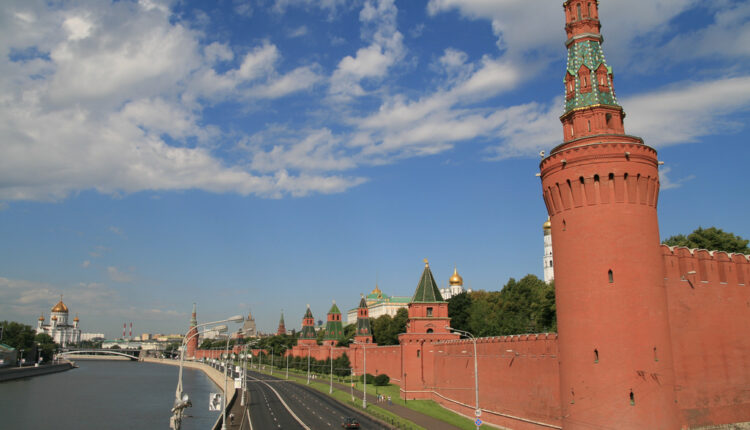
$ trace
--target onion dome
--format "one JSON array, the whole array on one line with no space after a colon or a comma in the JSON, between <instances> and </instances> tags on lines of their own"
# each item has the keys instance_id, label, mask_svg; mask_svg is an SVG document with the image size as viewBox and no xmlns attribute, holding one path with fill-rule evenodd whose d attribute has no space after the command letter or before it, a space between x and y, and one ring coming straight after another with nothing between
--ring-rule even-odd
<instances>
[{"instance_id":1,"label":"onion dome","mask_svg":"<svg viewBox=\"0 0 750 430\"><path fill-rule=\"evenodd\" d=\"M462 286L463 284L463 280L461 276L457 273L457 268L454 267L454 271L453 275L449 278L449 284L452 286Z\"/></svg>"},{"instance_id":2,"label":"onion dome","mask_svg":"<svg viewBox=\"0 0 750 430\"><path fill-rule=\"evenodd\" d=\"M56 321L57 319L57 317L53 315L51 318L52 321Z\"/></svg>"},{"instance_id":3,"label":"onion dome","mask_svg":"<svg viewBox=\"0 0 750 430\"><path fill-rule=\"evenodd\" d=\"M77 314L76 315L73 321L75 322L79 322L79 318Z\"/></svg>"},{"instance_id":4,"label":"onion dome","mask_svg":"<svg viewBox=\"0 0 750 430\"><path fill-rule=\"evenodd\" d=\"M68 313L69 311L67 306L63 303L62 298L61 299L51 310L51 312L55 312Z\"/></svg>"},{"instance_id":5,"label":"onion dome","mask_svg":"<svg viewBox=\"0 0 750 430\"><path fill-rule=\"evenodd\" d=\"M45 319L42 313L38 319L38 321L44 321Z\"/></svg>"},{"instance_id":6,"label":"onion dome","mask_svg":"<svg viewBox=\"0 0 750 430\"><path fill-rule=\"evenodd\" d=\"M551 228L551 224L549 216L547 220L543 225L543 229L546 230L550 230Z\"/></svg>"}]
</instances>

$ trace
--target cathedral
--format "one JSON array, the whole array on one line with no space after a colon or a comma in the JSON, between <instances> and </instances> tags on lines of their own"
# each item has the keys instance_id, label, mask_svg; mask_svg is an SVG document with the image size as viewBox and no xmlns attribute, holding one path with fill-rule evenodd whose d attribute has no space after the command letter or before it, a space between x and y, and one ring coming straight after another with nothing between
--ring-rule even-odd
<instances>
[{"instance_id":1,"label":"cathedral","mask_svg":"<svg viewBox=\"0 0 750 430\"><path fill-rule=\"evenodd\" d=\"M63 347L73 344L78 344L81 339L81 331L79 328L79 319L77 314L70 325L68 322L69 311L67 306L62 302L62 295L60 300L51 310L50 323L45 325L45 319L43 314L39 317L36 329L36 334L43 333L48 334L57 343Z\"/></svg>"}]
</instances>

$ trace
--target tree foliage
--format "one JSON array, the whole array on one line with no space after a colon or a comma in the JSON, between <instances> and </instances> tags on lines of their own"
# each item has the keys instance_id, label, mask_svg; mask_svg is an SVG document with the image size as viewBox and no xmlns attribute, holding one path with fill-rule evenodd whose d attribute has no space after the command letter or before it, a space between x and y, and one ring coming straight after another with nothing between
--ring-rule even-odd
<instances>
[{"instance_id":1,"label":"tree foliage","mask_svg":"<svg viewBox=\"0 0 750 430\"><path fill-rule=\"evenodd\" d=\"M682 246L690 248L696 248L734 253L750 254L750 249L748 245L750 241L741 237L714 227L706 228L699 227L688 235L679 234L667 238L663 243L670 246Z\"/></svg>"},{"instance_id":2,"label":"tree foliage","mask_svg":"<svg viewBox=\"0 0 750 430\"><path fill-rule=\"evenodd\" d=\"M51 361L55 352L59 347L50 336L44 333L35 334L37 333L31 326L12 321L2 321L0 324L3 328L3 337L0 342L12 347L19 351L24 350L24 357L32 361L37 360L34 355L38 354L38 350L41 350L42 359L46 362Z\"/></svg>"},{"instance_id":3,"label":"tree foliage","mask_svg":"<svg viewBox=\"0 0 750 430\"><path fill-rule=\"evenodd\" d=\"M533 275L528 275L518 281L512 278L508 281L501 291L475 291L471 293L462 293L448 300L451 327L469 332L479 337L556 331L556 316L555 307L554 284L548 284Z\"/></svg>"},{"instance_id":4,"label":"tree foliage","mask_svg":"<svg viewBox=\"0 0 750 430\"><path fill-rule=\"evenodd\" d=\"M394 345L398 344L398 335L406 331L406 324L408 320L408 311L404 308L400 308L397 312L395 316L383 315L371 321L371 328L374 342L380 345Z\"/></svg>"}]
</instances>

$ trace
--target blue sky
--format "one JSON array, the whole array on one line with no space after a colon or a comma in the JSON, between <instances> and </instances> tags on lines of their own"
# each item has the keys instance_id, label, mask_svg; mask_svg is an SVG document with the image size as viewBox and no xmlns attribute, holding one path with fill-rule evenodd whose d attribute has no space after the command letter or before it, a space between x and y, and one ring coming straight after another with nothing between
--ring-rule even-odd
<instances>
[{"instance_id":1,"label":"blue sky","mask_svg":"<svg viewBox=\"0 0 750 430\"><path fill-rule=\"evenodd\" d=\"M539 152L560 144L565 49L561 1L493 0L412 0L104 1L5 1L0 8L0 318L33 323L63 295L85 331L118 335L123 322L134 322L134 332L184 332L193 301L203 322L251 310L261 330L274 331L283 308L288 328L298 327L308 302L317 320L323 319L333 299L346 310L377 283L389 295L412 295L427 257L439 283L445 284L455 264L470 289L498 290L510 278L542 273L542 224L546 218L538 177ZM614 69L617 98L627 113L626 130L657 148L665 164L661 170L660 226L662 237L712 225L749 238L747 176L750 94L750 3L730 0L602 0L600 7L605 56Z\"/></svg>"}]
</instances>

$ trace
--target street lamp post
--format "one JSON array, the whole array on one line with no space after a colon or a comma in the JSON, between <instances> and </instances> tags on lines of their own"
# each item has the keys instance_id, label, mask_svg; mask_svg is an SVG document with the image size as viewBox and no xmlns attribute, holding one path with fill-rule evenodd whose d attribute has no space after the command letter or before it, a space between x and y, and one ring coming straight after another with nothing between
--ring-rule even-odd
<instances>
[{"instance_id":1,"label":"street lamp post","mask_svg":"<svg viewBox=\"0 0 750 430\"><path fill-rule=\"evenodd\" d=\"M353 341L352 343L362 345L364 359L363 362L363 397L362 406L365 410L367 406L366 397L366 381L367 377L366 368L366 349L365 343Z\"/></svg>"},{"instance_id":2,"label":"street lamp post","mask_svg":"<svg viewBox=\"0 0 750 430\"><path fill-rule=\"evenodd\" d=\"M307 385L311 384L310 383L310 346L308 346L308 362L307 381Z\"/></svg>"},{"instance_id":3,"label":"street lamp post","mask_svg":"<svg viewBox=\"0 0 750 430\"><path fill-rule=\"evenodd\" d=\"M286 354L286 378L288 381L289 377L289 354Z\"/></svg>"},{"instance_id":4,"label":"street lamp post","mask_svg":"<svg viewBox=\"0 0 750 430\"><path fill-rule=\"evenodd\" d=\"M225 350L224 376L224 392L222 397L223 409L222 414L223 412L222 425L222 430L227 430L226 423L226 418L227 396L227 374L228 368L229 352L228 348L230 340L230 337L227 333L227 340Z\"/></svg>"},{"instance_id":5,"label":"street lamp post","mask_svg":"<svg viewBox=\"0 0 750 430\"><path fill-rule=\"evenodd\" d=\"M271 369L270 374L273 375L274 359L274 349L275 348L271 347Z\"/></svg>"},{"instance_id":6,"label":"street lamp post","mask_svg":"<svg viewBox=\"0 0 750 430\"><path fill-rule=\"evenodd\" d=\"M175 394L175 401L172 409L173 415L170 421L170 428L176 430L180 430L183 411L186 407L190 406L189 397L182 392L182 378L184 355L184 351L187 341L198 334L198 327L202 327L219 324L226 322L242 322L244 319L242 315L237 315L226 319L200 324L190 328L189 332L194 329L197 331L193 335L184 337L180 347L180 362L178 382Z\"/></svg>"},{"instance_id":7,"label":"street lamp post","mask_svg":"<svg viewBox=\"0 0 750 430\"><path fill-rule=\"evenodd\" d=\"M329 394L332 394L333 390L333 343L331 344L330 353L330 365L331 363L330 370L330 383Z\"/></svg>"},{"instance_id":8,"label":"street lamp post","mask_svg":"<svg viewBox=\"0 0 750 430\"><path fill-rule=\"evenodd\" d=\"M447 329L467 336L471 338L473 342L474 354L474 368L475 390L475 412L477 420L481 414L481 411L479 406L478 383L478 372L477 349L477 344L475 336L470 333L466 331L461 330L449 327L444 327ZM479 430L479 424L477 424L475 429Z\"/></svg>"}]
</instances>

